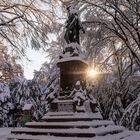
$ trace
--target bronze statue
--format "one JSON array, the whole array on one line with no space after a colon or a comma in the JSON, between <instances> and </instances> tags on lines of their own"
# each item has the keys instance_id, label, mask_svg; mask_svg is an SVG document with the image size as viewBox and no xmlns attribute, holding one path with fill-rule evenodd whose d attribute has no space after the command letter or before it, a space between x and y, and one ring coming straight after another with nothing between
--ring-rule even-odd
<instances>
[{"instance_id":1,"label":"bronze statue","mask_svg":"<svg viewBox=\"0 0 140 140\"><path fill-rule=\"evenodd\" d=\"M68 14L68 18L66 26L66 30L65 35L64 37L67 43L68 44L72 43L76 43L80 44L79 37L79 31L82 30L83 32L84 33L85 33L85 29L84 31L81 21L79 20L78 13L77 13L75 8L72 6L68 6L70 7L67 7Z\"/></svg>"}]
</instances>

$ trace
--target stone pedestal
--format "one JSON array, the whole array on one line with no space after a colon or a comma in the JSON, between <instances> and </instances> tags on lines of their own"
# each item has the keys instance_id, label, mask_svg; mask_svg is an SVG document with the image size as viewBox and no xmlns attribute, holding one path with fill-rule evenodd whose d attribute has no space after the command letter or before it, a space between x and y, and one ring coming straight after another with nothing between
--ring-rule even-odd
<instances>
[{"instance_id":1,"label":"stone pedestal","mask_svg":"<svg viewBox=\"0 0 140 140\"><path fill-rule=\"evenodd\" d=\"M59 97L53 101L51 103L50 107L50 111L55 112L75 112L77 107L76 105L76 101L73 100L73 97L68 97L72 92L75 88L77 81L79 81L81 87L80 87L82 92L83 91L86 89L86 71L88 67L88 65L86 61L85 62L84 57L80 49L80 45L76 43L71 43L66 46L63 52L60 56L60 58L58 62L57 61L57 65L60 69L60 90Z\"/></svg>"},{"instance_id":2,"label":"stone pedestal","mask_svg":"<svg viewBox=\"0 0 140 140\"><path fill-rule=\"evenodd\" d=\"M73 90L74 87L77 81L80 81L81 85L83 89L84 90L86 86L86 70L88 66L86 62L79 57L70 57L72 58L67 59L69 58L62 59L57 63L59 64L57 64L60 69L60 87L61 89L60 96L69 95L71 90Z\"/></svg>"},{"instance_id":3,"label":"stone pedestal","mask_svg":"<svg viewBox=\"0 0 140 140\"><path fill-rule=\"evenodd\" d=\"M75 112L75 105L73 100L55 100L51 103L50 107L50 111L53 112Z\"/></svg>"}]
</instances>

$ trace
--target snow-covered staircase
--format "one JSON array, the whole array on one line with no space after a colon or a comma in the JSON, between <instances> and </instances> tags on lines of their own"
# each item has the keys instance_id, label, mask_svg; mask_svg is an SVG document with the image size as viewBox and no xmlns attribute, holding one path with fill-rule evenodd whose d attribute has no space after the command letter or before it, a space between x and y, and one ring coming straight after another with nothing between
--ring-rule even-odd
<instances>
[{"instance_id":1,"label":"snow-covered staircase","mask_svg":"<svg viewBox=\"0 0 140 140\"><path fill-rule=\"evenodd\" d=\"M110 136L110 137L113 135L117 137L118 136L126 137L126 136L130 135L130 132L126 132L124 128L124 127L114 125L113 121L102 120L100 114L96 113L89 114L83 113L63 113L58 112L60 113L49 113L44 116L41 121L42 122L28 122L24 128L16 128L12 130L10 135L8 137L9 140L11 139L22 140L52 140L56 138L68 139L73 138L89 138L94 140L94 138L97 139L98 137L102 138ZM112 139L107 139L110 140Z\"/></svg>"}]
</instances>

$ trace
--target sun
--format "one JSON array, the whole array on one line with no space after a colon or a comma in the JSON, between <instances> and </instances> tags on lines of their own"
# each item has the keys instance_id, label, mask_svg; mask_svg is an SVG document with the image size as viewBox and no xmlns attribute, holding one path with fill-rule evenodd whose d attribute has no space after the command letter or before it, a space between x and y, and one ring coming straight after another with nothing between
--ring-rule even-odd
<instances>
[{"instance_id":1,"label":"sun","mask_svg":"<svg viewBox=\"0 0 140 140\"><path fill-rule=\"evenodd\" d=\"M87 71L87 75L90 77L95 77L98 73L95 69L91 68L90 67Z\"/></svg>"}]
</instances>

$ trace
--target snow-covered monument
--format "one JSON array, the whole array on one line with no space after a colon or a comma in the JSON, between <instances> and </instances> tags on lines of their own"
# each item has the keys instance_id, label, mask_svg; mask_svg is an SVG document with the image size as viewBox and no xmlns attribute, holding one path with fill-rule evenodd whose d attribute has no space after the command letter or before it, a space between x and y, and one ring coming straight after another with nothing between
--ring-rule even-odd
<instances>
[{"instance_id":1,"label":"snow-covered monument","mask_svg":"<svg viewBox=\"0 0 140 140\"><path fill-rule=\"evenodd\" d=\"M64 37L67 43L62 53L59 57L59 59L57 63L57 65L60 69L60 91L58 94L57 98L56 98L51 102L50 107L50 111L53 112L86 112L85 103L88 99L89 98L86 93L86 71L88 67L88 63L86 61L81 49L79 38L79 33L81 29L84 33L85 32L83 28L77 13L76 9L72 6L68 6L67 8L68 14L68 19L66 23L66 30L65 35ZM92 107L97 105L94 99L89 99L93 101L88 102L92 103ZM90 104L88 107L90 108ZM51 94L50 97L51 99Z\"/></svg>"},{"instance_id":2,"label":"snow-covered monument","mask_svg":"<svg viewBox=\"0 0 140 140\"><path fill-rule=\"evenodd\" d=\"M71 6L69 6L68 8L67 6L68 15L68 19L66 23L66 30L65 35L64 37L67 43L67 44L64 49L62 55L61 53L60 58L57 64L58 64L58 67L60 67L60 86L62 90L62 93L60 93L60 96L65 95L69 95L71 90L72 90L76 82L79 81L81 84L83 90L85 89L86 85L86 73L85 73L88 66L87 62L85 60L81 50L79 38L79 31L82 30L85 32L80 21L76 10Z\"/></svg>"},{"instance_id":3,"label":"snow-covered monument","mask_svg":"<svg viewBox=\"0 0 140 140\"><path fill-rule=\"evenodd\" d=\"M73 6L67 6L68 14L68 18L66 27L65 38L67 44L59 58L57 65L60 69L60 89L58 93L54 92L48 95L47 99L49 107L48 111L39 122L30 122L26 123L25 127L21 128L16 128L11 131L11 135L7 139L31 140L46 140L61 139L61 137L67 139L71 139L71 137L86 137L84 138L90 137L94 140L94 136L96 140L101 139L111 140L112 139L120 139L129 136L132 132L125 131L124 127L114 125L113 121L103 120L98 108L98 105L91 92L87 91L86 86L86 69L88 68L88 64L85 59L80 46L79 35L80 30L84 31L77 12Z\"/></svg>"}]
</instances>

